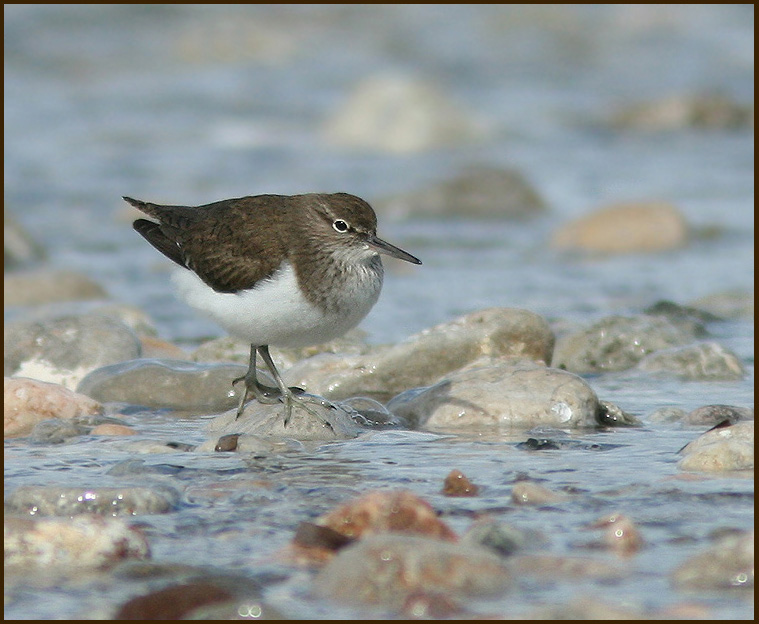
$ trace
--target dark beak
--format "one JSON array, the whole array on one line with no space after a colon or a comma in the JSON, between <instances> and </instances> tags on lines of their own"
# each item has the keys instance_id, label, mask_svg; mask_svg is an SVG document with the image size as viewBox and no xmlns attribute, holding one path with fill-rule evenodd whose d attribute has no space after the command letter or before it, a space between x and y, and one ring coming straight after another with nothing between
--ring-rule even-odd
<instances>
[{"instance_id":1,"label":"dark beak","mask_svg":"<svg viewBox=\"0 0 759 624\"><path fill-rule=\"evenodd\" d=\"M367 237L366 242L370 247L383 254L390 256L415 264L421 265L422 263L418 258L387 242L371 234Z\"/></svg>"}]
</instances>

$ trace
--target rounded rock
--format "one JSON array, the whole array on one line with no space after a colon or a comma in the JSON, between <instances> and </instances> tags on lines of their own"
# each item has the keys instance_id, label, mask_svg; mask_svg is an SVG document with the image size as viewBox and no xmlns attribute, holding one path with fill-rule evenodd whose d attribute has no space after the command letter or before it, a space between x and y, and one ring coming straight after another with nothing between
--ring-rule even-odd
<instances>
[{"instance_id":1,"label":"rounded rock","mask_svg":"<svg viewBox=\"0 0 759 624\"><path fill-rule=\"evenodd\" d=\"M120 488L106 487L84 488L52 486L20 486L8 496L5 503L9 510L34 516L71 516L93 513L108 516L137 515L159 513L165 513L175 508L179 500L179 494L174 490L165 486L155 487L128 487Z\"/></svg>"},{"instance_id":2,"label":"rounded rock","mask_svg":"<svg viewBox=\"0 0 759 624\"><path fill-rule=\"evenodd\" d=\"M668 373L687 381L729 381L742 379L745 375L746 371L739 358L730 350L715 342L704 342L696 344L670 348L657 351L646 356L638 363L637 368L650 373Z\"/></svg>"},{"instance_id":3,"label":"rounded rock","mask_svg":"<svg viewBox=\"0 0 759 624\"><path fill-rule=\"evenodd\" d=\"M754 421L744 421L728 426L711 429L684 447L680 453L685 456L677 463L680 470L705 472L746 471L754 469Z\"/></svg>"},{"instance_id":4,"label":"rounded rock","mask_svg":"<svg viewBox=\"0 0 759 624\"><path fill-rule=\"evenodd\" d=\"M599 407L598 397L588 384L576 375L530 362L520 361L511 364L470 370L453 374L434 386L399 395L387 404L388 409L414 427L445 430L450 429L487 427L499 429L526 428L542 426L568 428L596 426Z\"/></svg>"},{"instance_id":5,"label":"rounded rock","mask_svg":"<svg viewBox=\"0 0 759 624\"><path fill-rule=\"evenodd\" d=\"M26 378L6 378L4 380L4 434L6 438L28 435L39 422L50 419L70 419L101 414L104 408L99 402L87 396L72 391L60 385Z\"/></svg>"},{"instance_id":6,"label":"rounded rock","mask_svg":"<svg viewBox=\"0 0 759 624\"><path fill-rule=\"evenodd\" d=\"M648 354L664 349L686 345L692 341L693 336L664 318L644 316L634 317L611 316L603 319L583 330L560 337L557 341L552 365L578 374L620 371L632 368Z\"/></svg>"},{"instance_id":7,"label":"rounded rock","mask_svg":"<svg viewBox=\"0 0 759 624\"><path fill-rule=\"evenodd\" d=\"M5 326L4 335L5 352L4 357L5 374L28 377L58 383L73 390L82 378L96 368L140 357L140 343L135 333L123 323L113 318L97 314L87 314L42 321L16 321Z\"/></svg>"},{"instance_id":8,"label":"rounded rock","mask_svg":"<svg viewBox=\"0 0 759 624\"><path fill-rule=\"evenodd\" d=\"M180 360L146 358L127 361L94 370L81 380L77 390L103 402L120 402L157 408L184 410L221 411L238 404L242 384L232 385L232 381L245 373L246 367L233 364L203 364Z\"/></svg>"},{"instance_id":9,"label":"rounded rock","mask_svg":"<svg viewBox=\"0 0 759 624\"><path fill-rule=\"evenodd\" d=\"M681 212L674 206L664 202L651 202L623 203L604 208L564 225L554 233L551 239L551 247L561 250L570 250L601 254L610 254L651 252L674 249L684 246L688 242L689 234L688 226Z\"/></svg>"},{"instance_id":10,"label":"rounded rock","mask_svg":"<svg viewBox=\"0 0 759 624\"><path fill-rule=\"evenodd\" d=\"M511 576L497 555L476 546L467 546L416 536L396 534L369 536L343 549L319 572L313 583L317 594L341 602L351 604L373 604L398 609L414 593L440 592L453 599L466 599L477 596L489 596L504 592L511 584Z\"/></svg>"},{"instance_id":11,"label":"rounded rock","mask_svg":"<svg viewBox=\"0 0 759 624\"><path fill-rule=\"evenodd\" d=\"M286 383L304 388L310 392L334 399L364 396L383 402L405 390L433 384L452 372L472 364L482 357L493 359L513 357L549 362L553 351L554 335L547 322L541 316L525 310L506 308L490 308L477 311L427 329L393 346L376 348L368 353L343 357L323 354L297 364L284 373Z\"/></svg>"},{"instance_id":12,"label":"rounded rock","mask_svg":"<svg viewBox=\"0 0 759 624\"><path fill-rule=\"evenodd\" d=\"M5 565L39 566L48 570L51 566L62 566L68 568L106 568L127 559L147 559L150 554L148 543L142 533L121 520L88 515L68 519L42 519L6 517L4 525Z\"/></svg>"}]
</instances>

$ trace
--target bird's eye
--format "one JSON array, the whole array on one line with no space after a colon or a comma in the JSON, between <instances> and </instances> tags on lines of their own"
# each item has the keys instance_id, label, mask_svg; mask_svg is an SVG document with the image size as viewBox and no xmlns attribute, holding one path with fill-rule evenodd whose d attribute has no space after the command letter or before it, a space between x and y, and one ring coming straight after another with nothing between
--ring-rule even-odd
<instances>
[{"instance_id":1,"label":"bird's eye","mask_svg":"<svg viewBox=\"0 0 759 624\"><path fill-rule=\"evenodd\" d=\"M343 233L348 231L349 227L348 223L343 220L338 219L333 222L333 228L338 232Z\"/></svg>"}]
</instances>

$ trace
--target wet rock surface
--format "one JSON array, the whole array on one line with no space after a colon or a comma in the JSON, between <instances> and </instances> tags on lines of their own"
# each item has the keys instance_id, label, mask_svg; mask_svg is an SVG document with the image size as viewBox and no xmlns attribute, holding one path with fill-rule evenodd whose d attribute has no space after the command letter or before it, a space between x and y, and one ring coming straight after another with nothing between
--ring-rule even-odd
<instances>
[{"instance_id":1,"label":"wet rock surface","mask_svg":"<svg viewBox=\"0 0 759 624\"><path fill-rule=\"evenodd\" d=\"M644 316L636 317L611 316L601 320L585 329L562 336L557 339L552 365L578 374L626 370L634 366L650 353L670 348L687 345L695 338L693 334L673 324L665 318Z\"/></svg>"},{"instance_id":2,"label":"wet rock surface","mask_svg":"<svg viewBox=\"0 0 759 624\"><path fill-rule=\"evenodd\" d=\"M731 424L725 420L725 426L718 425L691 442L680 451L684 457L677 463L680 468L689 471L718 472L741 471L754 471L754 424L753 420Z\"/></svg>"},{"instance_id":3,"label":"wet rock surface","mask_svg":"<svg viewBox=\"0 0 759 624\"><path fill-rule=\"evenodd\" d=\"M595 426L599 403L594 391L580 378L564 371L548 368L532 362L519 361L514 363L470 370L455 374L428 388L415 390L398 396L388 403L388 408L412 426L433 429L492 427L496 429L523 428L550 426L573 428Z\"/></svg>"},{"instance_id":4,"label":"wet rock surface","mask_svg":"<svg viewBox=\"0 0 759 624\"><path fill-rule=\"evenodd\" d=\"M6 517L4 522L5 566L39 567L44 569L59 568L68 570L86 568L108 568L126 559L144 559L150 556L149 545L144 535L121 520L104 518L96 515L84 515L69 519L37 519L18 517Z\"/></svg>"},{"instance_id":5,"label":"wet rock surface","mask_svg":"<svg viewBox=\"0 0 759 624\"><path fill-rule=\"evenodd\" d=\"M502 593L509 587L511 578L508 570L497 556L486 550L415 536L390 534L367 537L356 544L345 548L319 572L314 581L314 589L320 595L340 603L380 605L396 609L411 596L418 593L437 593L459 600Z\"/></svg>"},{"instance_id":6,"label":"wet rock surface","mask_svg":"<svg viewBox=\"0 0 759 624\"><path fill-rule=\"evenodd\" d=\"M128 516L169 512L177 506L179 498L178 492L167 486L157 486L152 488L138 487L113 488L105 487L90 488L84 487L77 488L53 486L22 486L10 494L5 500L6 508L11 511L40 517L49 516L73 516L83 514L98 514L108 516Z\"/></svg>"},{"instance_id":7,"label":"wet rock surface","mask_svg":"<svg viewBox=\"0 0 759 624\"><path fill-rule=\"evenodd\" d=\"M714 427L705 433L682 429L687 438L669 451L680 475L748 475L753 469L753 409L738 405L712 404L691 409L663 407L643 419L594 392L595 376L624 372L689 380L680 383L742 379L747 370L737 356L706 338L717 318L693 308L660 304L638 317L610 317L585 330L562 335L554 352L554 334L546 320L523 309L492 308L469 313L391 345L370 345L359 335L305 350L275 350L275 358L287 381L308 389L295 404L286 427L284 403L262 404L248 396L241 418L235 418L242 384L231 384L246 371L249 346L227 339L212 341L189 353L151 334L151 320L130 313L122 318L94 315L134 337L141 330L140 348L181 355L187 359L131 358L90 370L71 392L65 386L22 377L6 378L6 435L12 455L28 444L36 448L74 449L83 444L106 445L121 458L107 473L123 485L66 483L23 485L6 492L6 558L25 570L52 562L54 570L72 564L83 570L104 569L149 557L149 541L159 516L182 527L187 509L225 504L265 516L277 507L281 490L320 480L336 504L322 514L296 514L289 521L290 542L262 560L264 567L275 565L279 582L298 570L307 570L309 596L331 607L397 616L453 618L490 612L469 607L480 600L501 600L536 583L624 583L635 560L658 546L635 517L616 511L615 494L541 482L529 474L544 458L591 454L617 463L635 445L623 437L597 438L599 432L646 431L649 426ZM470 436L503 447L492 457L501 467L531 459L509 486L475 470L446 469L426 499L411 490L376 490L345 500L356 466L381 466L372 450L377 436L422 437L410 444L412 469L389 475L412 482L437 464L414 457L426 440L440 444L442 432L462 444ZM108 617L152 616L181 613L188 617L236 617L240 612L281 617L278 607L230 579L213 582L171 571L158 589L148 584L108 613ZM509 525L497 520L503 509L517 515L566 513L585 506L598 510L593 520L570 528L571 553L552 553L552 540L533 528L531 518ZM745 547L738 545L737 564L712 565L697 576L688 562L670 572L674 584L683 588L744 578ZM282 467L327 453L346 452L355 443L368 454L337 468L304 464L290 477ZM146 436L144 418L161 415L167 424L181 419L191 436L165 435L165 423ZM605 604L578 604L567 607L579 614L619 614ZM740 375L716 375L717 361ZM11 340L18 361L25 361L24 350ZM227 474L226 462L244 462ZM259 377L273 384L264 370Z\"/></svg>"},{"instance_id":8,"label":"wet rock surface","mask_svg":"<svg viewBox=\"0 0 759 624\"><path fill-rule=\"evenodd\" d=\"M4 437L15 437L29 434L37 424L44 420L53 418L67 420L101 414L104 408L99 402L87 396L73 392L62 386L27 378L13 378L5 377L4 382Z\"/></svg>"},{"instance_id":9,"label":"wet rock surface","mask_svg":"<svg viewBox=\"0 0 759 624\"><path fill-rule=\"evenodd\" d=\"M88 373L99 367L139 357L140 353L140 343L134 332L118 320L96 314L91 314L37 322L15 321L4 326L4 365L5 375L27 376L44 381L59 383L71 389L75 389L80 380Z\"/></svg>"},{"instance_id":10,"label":"wet rock surface","mask_svg":"<svg viewBox=\"0 0 759 624\"><path fill-rule=\"evenodd\" d=\"M137 359L95 369L79 382L78 391L106 402L120 402L157 408L189 409L215 411L227 409L239 402L240 383L235 388L231 381L245 374L246 367L232 364L204 364L178 360L152 359Z\"/></svg>"},{"instance_id":11,"label":"wet rock surface","mask_svg":"<svg viewBox=\"0 0 759 624\"><path fill-rule=\"evenodd\" d=\"M396 345L384 346L363 355L356 355L345 358L334 355L326 355L308 359L284 373L286 383L302 387L312 393L336 399L358 396L366 396L382 402L403 391L437 382L444 376L484 357L518 357L546 362L550 360L554 342L553 333L544 318L525 310L502 308L492 308L471 313L421 332Z\"/></svg>"}]
</instances>

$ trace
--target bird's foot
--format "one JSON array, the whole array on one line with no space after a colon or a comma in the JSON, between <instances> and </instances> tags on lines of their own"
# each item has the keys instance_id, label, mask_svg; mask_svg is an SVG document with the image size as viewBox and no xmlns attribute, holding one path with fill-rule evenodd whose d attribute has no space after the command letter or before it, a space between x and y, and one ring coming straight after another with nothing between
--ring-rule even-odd
<instances>
[{"instance_id":1,"label":"bird's foot","mask_svg":"<svg viewBox=\"0 0 759 624\"><path fill-rule=\"evenodd\" d=\"M335 405L322 397L307 394L303 388L297 387L287 387L287 392L283 393L280 389L260 383L257 379L251 381L243 376L232 381L233 385L241 381L246 382L243 394L240 401L235 419L239 419L243 412L248 393L252 392L259 403L264 404L275 404L281 402L285 405L284 425L286 428L291 418L293 402L301 407L316 418L325 426L334 432L332 425L317 411L308 406L309 403L332 409L336 409Z\"/></svg>"}]
</instances>

